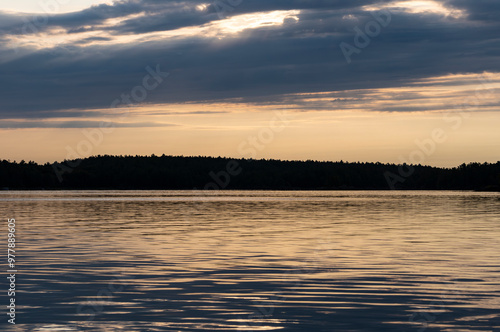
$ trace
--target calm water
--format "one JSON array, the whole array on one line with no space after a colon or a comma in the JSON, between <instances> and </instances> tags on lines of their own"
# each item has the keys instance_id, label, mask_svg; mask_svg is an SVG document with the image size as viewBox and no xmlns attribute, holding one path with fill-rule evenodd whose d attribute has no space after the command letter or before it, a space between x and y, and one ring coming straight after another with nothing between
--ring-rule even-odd
<instances>
[{"instance_id":1,"label":"calm water","mask_svg":"<svg viewBox=\"0 0 500 332\"><path fill-rule=\"evenodd\" d=\"M0 215L6 227L7 218L17 218L17 323L15 327L8 324L4 309L0 329L4 331L314 331L500 331L500 194L459 192L313 192L227 191L207 193L184 191L161 191L0 192ZM6 292L2 290L1 305L8 304ZM3 275L7 269L3 253Z\"/></svg>"}]
</instances>

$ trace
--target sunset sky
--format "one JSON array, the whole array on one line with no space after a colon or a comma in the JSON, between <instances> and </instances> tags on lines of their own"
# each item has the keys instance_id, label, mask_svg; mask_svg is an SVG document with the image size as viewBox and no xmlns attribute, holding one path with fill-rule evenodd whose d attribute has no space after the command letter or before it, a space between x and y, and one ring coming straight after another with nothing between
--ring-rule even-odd
<instances>
[{"instance_id":1,"label":"sunset sky","mask_svg":"<svg viewBox=\"0 0 500 332\"><path fill-rule=\"evenodd\" d=\"M500 2L496 0L378 1L362 0L241 0L189 1L131 0L109 1L87 0L18 0L0 4L0 159L46 162L100 154L183 155L358 161L411 162L440 166L453 166L472 161L500 161Z\"/></svg>"}]
</instances>

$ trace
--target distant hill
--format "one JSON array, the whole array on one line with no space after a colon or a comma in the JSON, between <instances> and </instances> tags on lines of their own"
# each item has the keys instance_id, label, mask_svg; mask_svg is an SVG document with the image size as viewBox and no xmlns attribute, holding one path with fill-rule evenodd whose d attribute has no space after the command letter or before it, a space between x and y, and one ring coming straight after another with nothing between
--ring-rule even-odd
<instances>
[{"instance_id":1,"label":"distant hill","mask_svg":"<svg viewBox=\"0 0 500 332\"><path fill-rule=\"evenodd\" d=\"M311 190L375 189L379 190L396 189L419 190L483 190L500 191L500 163L477 163L463 164L454 168L439 168L419 165L368 163L263 160L204 157L158 156L110 156L106 155L42 165L32 162L15 163L4 160L0 162L0 189L240 189Z\"/></svg>"}]
</instances>

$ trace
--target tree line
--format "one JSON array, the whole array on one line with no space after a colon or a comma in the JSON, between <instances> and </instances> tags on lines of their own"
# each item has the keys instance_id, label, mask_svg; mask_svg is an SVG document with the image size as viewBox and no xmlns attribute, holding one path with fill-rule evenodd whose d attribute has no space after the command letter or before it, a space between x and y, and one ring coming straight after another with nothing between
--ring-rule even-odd
<instances>
[{"instance_id":1,"label":"tree line","mask_svg":"<svg viewBox=\"0 0 500 332\"><path fill-rule=\"evenodd\" d=\"M419 165L371 163L367 162L355 162L287 161L267 159L235 159L218 157L146 156L121 156L99 155L83 159L54 163L38 164L34 162L13 162L6 160L0 161L0 189L22 190L49 189L203 189L211 190L222 189L308 190L385 190L390 189L413 190L467 190L500 191L500 163L470 163L451 168L442 168Z\"/></svg>"}]
</instances>

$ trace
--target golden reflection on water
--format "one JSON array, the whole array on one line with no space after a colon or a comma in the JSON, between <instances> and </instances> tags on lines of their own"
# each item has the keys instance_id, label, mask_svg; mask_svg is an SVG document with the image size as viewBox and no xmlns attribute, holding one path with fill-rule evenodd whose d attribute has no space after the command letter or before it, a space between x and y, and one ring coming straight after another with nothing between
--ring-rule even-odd
<instances>
[{"instance_id":1,"label":"golden reflection on water","mask_svg":"<svg viewBox=\"0 0 500 332\"><path fill-rule=\"evenodd\" d=\"M210 193L185 191L101 191L41 192L0 192L0 213L6 218L15 217L18 231L20 290L19 325L6 327L13 331L228 331L251 330L328 331L390 331L420 330L435 331L458 330L465 331L494 330L500 328L500 229L500 194L461 192L326 192L227 191Z\"/></svg>"}]
</instances>

